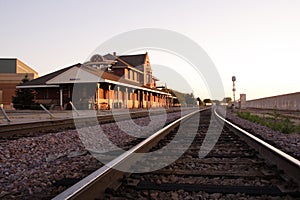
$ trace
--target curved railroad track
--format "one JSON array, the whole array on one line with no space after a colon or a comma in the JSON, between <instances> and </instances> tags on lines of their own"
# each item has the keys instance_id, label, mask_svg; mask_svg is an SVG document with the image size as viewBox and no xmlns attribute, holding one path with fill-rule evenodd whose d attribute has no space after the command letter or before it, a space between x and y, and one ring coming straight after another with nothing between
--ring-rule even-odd
<instances>
[{"instance_id":1,"label":"curved railroad track","mask_svg":"<svg viewBox=\"0 0 300 200\"><path fill-rule=\"evenodd\" d=\"M156 133L73 186L54 198L55 200L60 199L252 199L295 199L300 198L299 174L300 170L300 162L286 155L274 148L266 144L237 127L233 127L227 122L220 135L213 131L219 129L221 117L211 113L210 109L201 112L201 117L199 122L199 112L195 112L185 117L182 122L178 120ZM171 144L178 133L177 128L180 122L186 137L181 141L181 145L174 145L161 157L166 158L183 150L183 155L173 163L163 168L147 173L125 173L116 169L125 166L129 169L140 171L146 170L155 162L155 158L142 162L134 158L133 153L153 151L163 149L166 144ZM202 144L204 140L213 144L215 139L219 139L212 149L203 159L198 152L203 151ZM196 126L198 130L196 135L190 134ZM189 150L182 149L186 142ZM209 130L210 136L208 140L205 136ZM212 119L211 129L208 127ZM192 138L192 143L187 142Z\"/></svg>"}]
</instances>

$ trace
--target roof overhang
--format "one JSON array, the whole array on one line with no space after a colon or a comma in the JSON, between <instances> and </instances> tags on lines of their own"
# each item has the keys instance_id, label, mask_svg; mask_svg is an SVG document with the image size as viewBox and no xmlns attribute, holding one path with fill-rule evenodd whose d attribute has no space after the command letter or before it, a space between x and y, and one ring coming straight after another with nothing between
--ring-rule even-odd
<instances>
[{"instance_id":1,"label":"roof overhang","mask_svg":"<svg viewBox=\"0 0 300 200\"><path fill-rule=\"evenodd\" d=\"M118 85L124 86L126 87L133 88L146 91L157 93L161 94L168 95L169 93L159 91L146 88L142 87L129 84L119 82L106 79L105 78L104 82L113 84Z\"/></svg>"},{"instance_id":2,"label":"roof overhang","mask_svg":"<svg viewBox=\"0 0 300 200\"><path fill-rule=\"evenodd\" d=\"M61 86L58 85L27 85L23 86L16 86L17 89L21 89L36 88L57 88Z\"/></svg>"},{"instance_id":3,"label":"roof overhang","mask_svg":"<svg viewBox=\"0 0 300 200\"><path fill-rule=\"evenodd\" d=\"M74 67L51 79L46 82L47 86L49 84L67 84L86 83L92 83L103 82L103 79L97 75L89 72L83 69L76 67Z\"/></svg>"}]
</instances>

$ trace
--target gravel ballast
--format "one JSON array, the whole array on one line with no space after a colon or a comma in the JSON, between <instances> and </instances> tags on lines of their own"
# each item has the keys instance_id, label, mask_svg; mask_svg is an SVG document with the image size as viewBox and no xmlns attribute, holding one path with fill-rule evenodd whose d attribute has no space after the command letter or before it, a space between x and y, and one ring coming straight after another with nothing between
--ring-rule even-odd
<instances>
[{"instance_id":1,"label":"gravel ballast","mask_svg":"<svg viewBox=\"0 0 300 200\"><path fill-rule=\"evenodd\" d=\"M270 144L276 147L286 153L298 159L299 161L300 157L300 134L298 133L287 134L279 132L280 131L275 131L269 128L249 121L241 118L237 117L235 113L230 110L227 110L226 117L228 120L241 127L245 130L251 133Z\"/></svg>"},{"instance_id":2,"label":"gravel ballast","mask_svg":"<svg viewBox=\"0 0 300 200\"><path fill-rule=\"evenodd\" d=\"M51 133L36 137L21 138L16 140L11 140L1 141L0 150L0 199L50 199L72 185L102 166L104 165L93 157L85 147L79 135L81 131L75 130L68 130L56 133ZM110 141L121 148L128 148L128 144L137 140L136 136L129 135L119 128L116 123L101 124L101 129ZM161 128L161 120L154 120L154 123L149 122L149 117L134 119L135 124L140 126L141 130L136 132L141 134L142 137L146 137ZM167 124L181 116L180 112L170 113L162 118ZM94 127L89 127L83 128L93 134L99 129L99 125ZM97 139L99 147L107 140ZM119 123L126 127L126 120ZM183 111L187 113L192 111Z\"/></svg>"}]
</instances>

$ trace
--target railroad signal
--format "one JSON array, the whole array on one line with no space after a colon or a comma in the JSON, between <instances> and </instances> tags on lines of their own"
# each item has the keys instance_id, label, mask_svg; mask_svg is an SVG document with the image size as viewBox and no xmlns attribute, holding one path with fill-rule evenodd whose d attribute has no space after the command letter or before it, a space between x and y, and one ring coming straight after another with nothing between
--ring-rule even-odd
<instances>
[{"instance_id":1,"label":"railroad signal","mask_svg":"<svg viewBox=\"0 0 300 200\"><path fill-rule=\"evenodd\" d=\"M236 77L234 76L232 76L233 87L232 92L233 90L233 101L235 104L235 90L236 92L235 85Z\"/></svg>"}]
</instances>

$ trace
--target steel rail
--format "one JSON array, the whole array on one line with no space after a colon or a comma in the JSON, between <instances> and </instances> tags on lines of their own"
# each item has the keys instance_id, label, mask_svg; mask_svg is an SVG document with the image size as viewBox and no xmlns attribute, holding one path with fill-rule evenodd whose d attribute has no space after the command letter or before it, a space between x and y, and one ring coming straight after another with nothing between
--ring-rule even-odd
<instances>
[{"instance_id":1,"label":"steel rail","mask_svg":"<svg viewBox=\"0 0 300 200\"><path fill-rule=\"evenodd\" d=\"M120 178L126 174L128 175L128 173L119 171L114 168L116 166L125 166L132 163L131 157L133 153L144 152L149 150L176 127L177 127L179 123L186 120L191 117L195 114L202 111L206 110L211 108L207 108L205 109L197 110L178 119L150 136L129 150L125 152L104 166L94 172L74 185L69 188L57 196L53 198L53 200L72 199L90 199L101 198L106 188L111 187L118 186L113 180Z\"/></svg>"},{"instance_id":2,"label":"steel rail","mask_svg":"<svg viewBox=\"0 0 300 200\"><path fill-rule=\"evenodd\" d=\"M72 118L61 119L57 119L45 120L33 122L14 123L10 124L0 125L0 137L12 137L25 135L34 132L36 133L41 132L46 132L56 130L68 129L72 129L76 128L75 126L87 126L96 125L100 123L104 123L113 122L115 119L120 120L124 120L129 119L128 116L132 119L135 118L148 116L149 112L144 110L138 111L140 110L128 113L115 113L103 115L87 116L80 116ZM162 113L160 110L154 111L150 114L158 115ZM167 111L167 113L172 112L176 112L177 110L173 110ZM74 123L76 120L76 125ZM97 121L94 119L97 118Z\"/></svg>"},{"instance_id":3,"label":"steel rail","mask_svg":"<svg viewBox=\"0 0 300 200\"><path fill-rule=\"evenodd\" d=\"M224 121L227 126L243 139L251 146L257 150L261 156L268 160L270 162L276 164L279 169L281 169L288 175L296 182L300 185L300 161L275 147L262 140L234 124L224 118L217 113L216 109L214 109L214 113L220 120Z\"/></svg>"}]
</instances>

